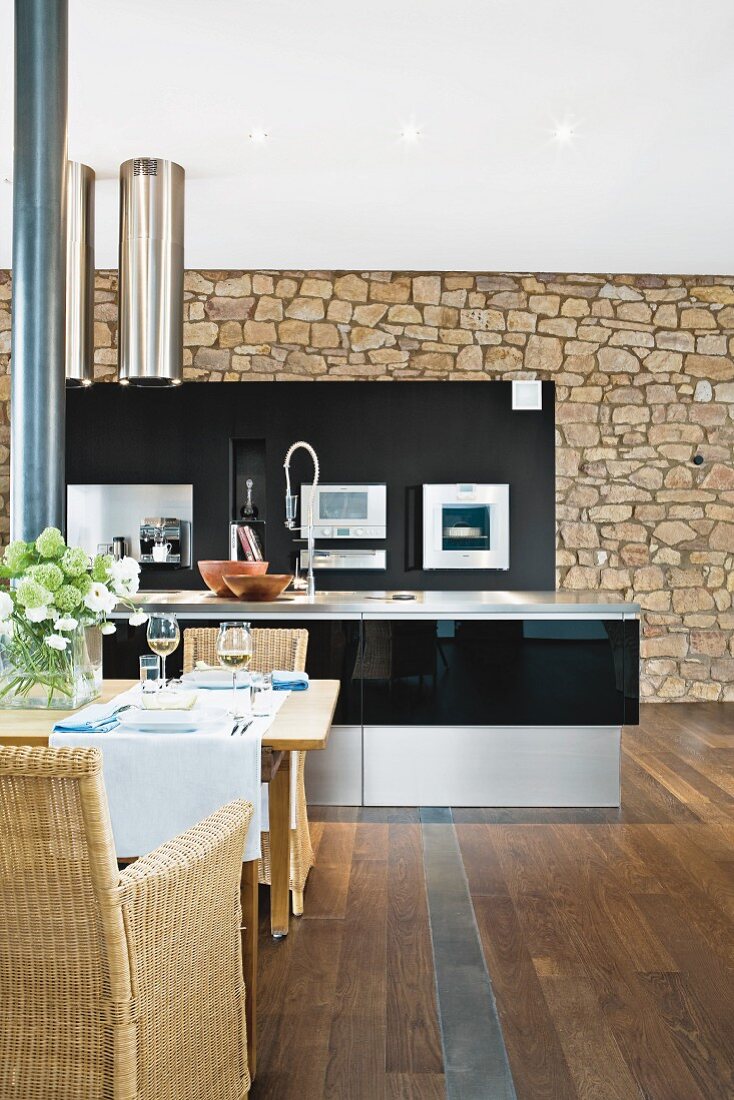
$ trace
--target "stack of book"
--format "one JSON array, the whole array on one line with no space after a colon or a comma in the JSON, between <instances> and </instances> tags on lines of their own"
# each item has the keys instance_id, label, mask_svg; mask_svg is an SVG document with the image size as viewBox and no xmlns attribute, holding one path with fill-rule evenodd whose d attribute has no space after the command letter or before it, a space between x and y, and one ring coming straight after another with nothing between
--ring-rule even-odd
<instances>
[{"instance_id":1,"label":"stack of book","mask_svg":"<svg viewBox=\"0 0 734 1100\"><path fill-rule=\"evenodd\" d=\"M237 527L237 531L242 550L246 561L260 561L264 560L261 542L257 534L250 525L244 524Z\"/></svg>"}]
</instances>

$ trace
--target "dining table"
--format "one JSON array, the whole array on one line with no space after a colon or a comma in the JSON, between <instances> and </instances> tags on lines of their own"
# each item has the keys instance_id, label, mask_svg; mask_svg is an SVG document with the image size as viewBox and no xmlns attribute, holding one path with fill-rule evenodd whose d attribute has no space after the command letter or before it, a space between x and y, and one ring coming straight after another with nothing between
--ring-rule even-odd
<instances>
[{"instance_id":1,"label":"dining table","mask_svg":"<svg viewBox=\"0 0 734 1100\"><path fill-rule=\"evenodd\" d=\"M263 736L261 751L262 781L269 783L269 820L271 875L270 896L270 931L275 938L287 936L289 926L290 840L290 752L295 751L320 751L327 745L339 692L339 680L311 680L306 691L291 691ZM248 1050L251 1076L255 1075L257 1042L257 942L259 919L258 888L258 860L243 862L241 882L242 928L242 956L245 985ZM75 713L70 710L8 708L0 710L0 745L48 745L53 725ZM119 679L104 679L98 702L107 703L134 686L136 681Z\"/></svg>"}]
</instances>

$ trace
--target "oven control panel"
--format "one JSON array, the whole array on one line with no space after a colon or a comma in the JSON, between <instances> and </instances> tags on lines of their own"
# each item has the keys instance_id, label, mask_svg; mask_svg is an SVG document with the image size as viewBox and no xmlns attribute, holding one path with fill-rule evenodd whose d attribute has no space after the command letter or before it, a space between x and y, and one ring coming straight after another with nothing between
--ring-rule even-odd
<instances>
[{"instance_id":1,"label":"oven control panel","mask_svg":"<svg viewBox=\"0 0 734 1100\"><path fill-rule=\"evenodd\" d=\"M333 538L380 539L385 538L385 528L377 526L345 525L320 525L314 524L314 537L319 538Z\"/></svg>"}]
</instances>

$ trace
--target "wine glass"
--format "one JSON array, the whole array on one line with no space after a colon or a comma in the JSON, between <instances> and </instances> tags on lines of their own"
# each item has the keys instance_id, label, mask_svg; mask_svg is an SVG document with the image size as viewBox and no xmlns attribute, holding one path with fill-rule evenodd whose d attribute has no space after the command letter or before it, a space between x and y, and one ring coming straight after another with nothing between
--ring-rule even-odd
<instances>
[{"instance_id":1,"label":"wine glass","mask_svg":"<svg viewBox=\"0 0 734 1100\"><path fill-rule=\"evenodd\" d=\"M238 710L236 701L237 679L237 672L248 667L252 654L252 637L249 623L238 621L220 623L216 646L217 657L222 667L232 670L233 709L233 716L237 716Z\"/></svg>"},{"instance_id":2,"label":"wine glass","mask_svg":"<svg viewBox=\"0 0 734 1100\"><path fill-rule=\"evenodd\" d=\"M149 618L147 629L147 641L150 649L161 657L162 665L162 688L166 687L166 658L178 648L181 633L174 613L152 613Z\"/></svg>"}]
</instances>

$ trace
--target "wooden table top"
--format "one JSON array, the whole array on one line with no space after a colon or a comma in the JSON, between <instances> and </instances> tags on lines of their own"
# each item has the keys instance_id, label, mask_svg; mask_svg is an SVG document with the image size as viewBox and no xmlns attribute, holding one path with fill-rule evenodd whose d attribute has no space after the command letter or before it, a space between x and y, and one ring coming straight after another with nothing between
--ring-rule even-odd
<instances>
[{"instance_id":1,"label":"wooden table top","mask_svg":"<svg viewBox=\"0 0 734 1100\"><path fill-rule=\"evenodd\" d=\"M307 691L291 692L263 738L263 746L278 751L303 750L318 750L326 748L339 691L339 682L335 680L312 680ZM23 709L0 709L0 744L45 745L54 724L74 712L66 710ZM133 686L136 680L103 680L101 697L95 702L106 702Z\"/></svg>"}]
</instances>

